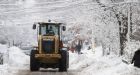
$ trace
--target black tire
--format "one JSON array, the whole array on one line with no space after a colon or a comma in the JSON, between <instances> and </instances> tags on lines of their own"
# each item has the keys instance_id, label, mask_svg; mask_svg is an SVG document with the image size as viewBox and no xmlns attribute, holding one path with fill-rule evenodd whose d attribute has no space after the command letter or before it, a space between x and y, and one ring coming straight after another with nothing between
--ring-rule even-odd
<instances>
[{"instance_id":1,"label":"black tire","mask_svg":"<svg viewBox=\"0 0 140 75\"><path fill-rule=\"evenodd\" d=\"M59 64L59 72L66 72L68 68L68 64L69 66L68 62L69 63L68 59L69 61L68 57L69 59L69 55L67 51L63 50L61 50L61 58Z\"/></svg>"},{"instance_id":2,"label":"black tire","mask_svg":"<svg viewBox=\"0 0 140 75\"><path fill-rule=\"evenodd\" d=\"M67 52L67 68L69 68L69 52Z\"/></svg>"},{"instance_id":3,"label":"black tire","mask_svg":"<svg viewBox=\"0 0 140 75\"><path fill-rule=\"evenodd\" d=\"M33 50L31 51L30 60L30 71L38 71L39 69L39 64L36 58L35 59L35 54L39 53L35 50Z\"/></svg>"}]
</instances>

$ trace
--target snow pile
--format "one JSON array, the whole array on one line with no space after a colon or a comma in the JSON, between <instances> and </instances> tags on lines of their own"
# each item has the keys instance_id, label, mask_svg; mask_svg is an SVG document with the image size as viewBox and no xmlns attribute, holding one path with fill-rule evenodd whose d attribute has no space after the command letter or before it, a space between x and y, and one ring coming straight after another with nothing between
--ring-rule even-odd
<instances>
[{"instance_id":1,"label":"snow pile","mask_svg":"<svg viewBox=\"0 0 140 75\"><path fill-rule=\"evenodd\" d=\"M17 47L11 47L9 48L5 45L1 45L0 43L0 53L3 53L3 58L2 56L3 62L3 64L0 64L0 75L2 74L3 75L15 75L13 74L18 72L18 70L20 70L27 69L25 70L29 69L29 56L25 55L22 51L22 50Z\"/></svg>"},{"instance_id":2,"label":"snow pile","mask_svg":"<svg viewBox=\"0 0 140 75\"><path fill-rule=\"evenodd\" d=\"M8 58L8 49L6 45L4 45L0 44L0 63L6 64L8 61L7 56Z\"/></svg>"},{"instance_id":3,"label":"snow pile","mask_svg":"<svg viewBox=\"0 0 140 75\"><path fill-rule=\"evenodd\" d=\"M8 49L6 45L4 45L0 44L0 63L4 62L2 63L4 64L0 64L0 74L4 75L7 74L8 71L6 70L8 69L5 58L6 58L7 49ZM2 60L4 61L1 61Z\"/></svg>"},{"instance_id":4,"label":"snow pile","mask_svg":"<svg viewBox=\"0 0 140 75\"><path fill-rule=\"evenodd\" d=\"M69 64L70 62L70 66L69 70L73 70L78 71L76 70L81 71L85 68L91 65L97 61L97 59L95 58L102 56L102 52L101 54L102 50L102 47L97 47L95 50L96 50L95 54L96 52L96 56L93 51L93 50L82 50L82 53L84 54L81 54L77 55L79 54L69 52L70 54L70 61Z\"/></svg>"},{"instance_id":5,"label":"snow pile","mask_svg":"<svg viewBox=\"0 0 140 75\"><path fill-rule=\"evenodd\" d=\"M108 57L103 57L94 59L95 62L90 65L90 66L86 68L81 72L85 74L86 72L86 75L94 74L95 75L118 75L127 69L128 69L126 64L124 63L122 63L121 59L117 58L119 57L110 56Z\"/></svg>"},{"instance_id":6,"label":"snow pile","mask_svg":"<svg viewBox=\"0 0 140 75\"><path fill-rule=\"evenodd\" d=\"M0 53L6 53L7 51L7 46L5 45L0 44Z\"/></svg>"},{"instance_id":7,"label":"snow pile","mask_svg":"<svg viewBox=\"0 0 140 75\"><path fill-rule=\"evenodd\" d=\"M102 46L95 48L95 55L96 57L100 57L103 56L103 51Z\"/></svg>"},{"instance_id":8,"label":"snow pile","mask_svg":"<svg viewBox=\"0 0 140 75\"><path fill-rule=\"evenodd\" d=\"M84 53L79 55L78 54L72 53L70 53L70 66L69 71L73 71L73 70L77 72L78 72L79 75L136 75L134 74L138 75L140 70L132 65L133 64L127 64L123 62L122 61L121 57L116 56L114 55L102 56L101 51L102 53L102 47L97 47L95 51L95 55L94 52L91 50L85 50L81 51Z\"/></svg>"},{"instance_id":9,"label":"snow pile","mask_svg":"<svg viewBox=\"0 0 140 75\"><path fill-rule=\"evenodd\" d=\"M6 64L2 65L0 65L0 75L11 75L9 74L8 73L8 65Z\"/></svg>"},{"instance_id":10,"label":"snow pile","mask_svg":"<svg viewBox=\"0 0 140 75\"><path fill-rule=\"evenodd\" d=\"M22 51L22 50L17 47L12 47L10 48L9 49L9 65L14 67L23 68L27 68L27 66L29 63L29 56L25 55Z\"/></svg>"}]
</instances>

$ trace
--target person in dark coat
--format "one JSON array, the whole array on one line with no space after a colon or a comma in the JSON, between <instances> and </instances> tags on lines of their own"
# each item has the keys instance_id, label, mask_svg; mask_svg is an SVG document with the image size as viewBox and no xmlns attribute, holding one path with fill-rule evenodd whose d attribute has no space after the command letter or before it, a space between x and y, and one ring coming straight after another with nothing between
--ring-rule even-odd
<instances>
[{"instance_id":1,"label":"person in dark coat","mask_svg":"<svg viewBox=\"0 0 140 75\"><path fill-rule=\"evenodd\" d=\"M132 65L134 62L134 66L140 68L140 49L138 49L135 53L131 63Z\"/></svg>"},{"instance_id":2,"label":"person in dark coat","mask_svg":"<svg viewBox=\"0 0 140 75\"><path fill-rule=\"evenodd\" d=\"M79 53L77 54L81 54L82 42L82 40L78 40L78 44L76 46L76 51Z\"/></svg>"}]
</instances>

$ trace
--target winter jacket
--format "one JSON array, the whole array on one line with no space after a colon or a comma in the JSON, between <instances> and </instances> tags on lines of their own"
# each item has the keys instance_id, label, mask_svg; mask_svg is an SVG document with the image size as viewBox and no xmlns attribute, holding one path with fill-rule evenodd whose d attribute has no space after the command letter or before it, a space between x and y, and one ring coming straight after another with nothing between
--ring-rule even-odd
<instances>
[{"instance_id":1,"label":"winter jacket","mask_svg":"<svg viewBox=\"0 0 140 75\"><path fill-rule=\"evenodd\" d=\"M133 58L131 63L135 62L134 63L134 67L135 66L140 68L140 49L136 51Z\"/></svg>"}]
</instances>

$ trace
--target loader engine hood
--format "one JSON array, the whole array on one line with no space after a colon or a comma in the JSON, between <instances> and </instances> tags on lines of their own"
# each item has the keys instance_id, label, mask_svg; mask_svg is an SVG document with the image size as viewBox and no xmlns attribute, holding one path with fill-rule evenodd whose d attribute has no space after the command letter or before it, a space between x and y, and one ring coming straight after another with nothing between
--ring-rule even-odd
<instances>
[{"instance_id":1,"label":"loader engine hood","mask_svg":"<svg viewBox=\"0 0 140 75\"><path fill-rule=\"evenodd\" d=\"M52 53L50 54L54 53L58 53L59 45L59 37L57 36L40 36L40 41L41 41L39 45L40 47L39 46L41 53L43 52L44 53L50 53L48 54Z\"/></svg>"},{"instance_id":2,"label":"loader engine hood","mask_svg":"<svg viewBox=\"0 0 140 75\"><path fill-rule=\"evenodd\" d=\"M43 39L42 42L42 51L43 49L45 53L51 53L55 52L55 39Z\"/></svg>"}]
</instances>

